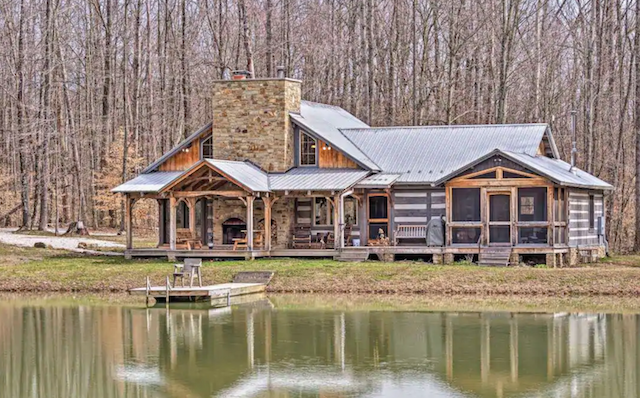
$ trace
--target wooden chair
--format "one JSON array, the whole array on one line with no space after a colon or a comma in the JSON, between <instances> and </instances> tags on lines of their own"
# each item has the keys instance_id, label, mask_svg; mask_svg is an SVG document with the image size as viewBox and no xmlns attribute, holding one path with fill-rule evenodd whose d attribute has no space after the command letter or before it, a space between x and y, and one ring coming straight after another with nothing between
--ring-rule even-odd
<instances>
[{"instance_id":1,"label":"wooden chair","mask_svg":"<svg viewBox=\"0 0 640 398\"><path fill-rule=\"evenodd\" d=\"M175 288L177 278L180 278L181 280L182 287L184 287L184 277L187 276L190 280L189 287L193 287L193 281L197 277L199 286L202 287L201 269L202 263L202 259L190 258L186 258L183 264L174 264L173 281L173 285Z\"/></svg>"},{"instance_id":2,"label":"wooden chair","mask_svg":"<svg viewBox=\"0 0 640 398\"><path fill-rule=\"evenodd\" d=\"M297 225L293 228L291 245L293 249L302 248L307 248L307 249L311 247L311 224L300 224L302 225Z\"/></svg>"},{"instance_id":3,"label":"wooden chair","mask_svg":"<svg viewBox=\"0 0 640 398\"><path fill-rule=\"evenodd\" d=\"M344 242L345 246L352 246L352 225L350 224L346 224L344 228Z\"/></svg>"},{"instance_id":4,"label":"wooden chair","mask_svg":"<svg viewBox=\"0 0 640 398\"><path fill-rule=\"evenodd\" d=\"M188 250L198 249L202 249L202 245L201 241L196 238L189 228L177 228L176 231L176 245L185 245Z\"/></svg>"},{"instance_id":5,"label":"wooden chair","mask_svg":"<svg viewBox=\"0 0 640 398\"><path fill-rule=\"evenodd\" d=\"M242 238L237 238L233 239L234 243L233 248L234 251L240 249L248 249L248 242L247 237L245 232L245 236ZM264 235L262 231L254 231L254 238L253 245L254 249L257 248L262 248L264 245Z\"/></svg>"}]
</instances>

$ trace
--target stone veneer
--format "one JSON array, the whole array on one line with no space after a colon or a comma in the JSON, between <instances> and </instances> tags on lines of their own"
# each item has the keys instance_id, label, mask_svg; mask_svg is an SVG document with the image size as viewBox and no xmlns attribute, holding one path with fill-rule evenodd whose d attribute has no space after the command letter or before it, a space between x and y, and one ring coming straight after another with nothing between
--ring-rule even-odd
<instances>
[{"instance_id":1,"label":"stone veneer","mask_svg":"<svg viewBox=\"0 0 640 398\"><path fill-rule=\"evenodd\" d=\"M257 164L267 171L285 171L294 165L294 139L289 112L300 112L301 94L301 81L285 78L275 79L218 80L213 83L213 130L214 158L243 161L248 159Z\"/></svg>"},{"instance_id":2,"label":"stone veneer","mask_svg":"<svg viewBox=\"0 0 640 398\"><path fill-rule=\"evenodd\" d=\"M238 199L215 198L213 201L213 230L214 244L219 245L223 244L223 232L222 223L230 218L238 218L246 222L246 207L243 202ZM289 200L282 198L275 203L272 209L272 221L275 222L277 234L275 241L272 241L272 249L282 249L287 248L287 245L291 238L291 222L294 218L294 200ZM254 200L254 226L256 230L258 224L264 217L264 203L259 199Z\"/></svg>"}]
</instances>

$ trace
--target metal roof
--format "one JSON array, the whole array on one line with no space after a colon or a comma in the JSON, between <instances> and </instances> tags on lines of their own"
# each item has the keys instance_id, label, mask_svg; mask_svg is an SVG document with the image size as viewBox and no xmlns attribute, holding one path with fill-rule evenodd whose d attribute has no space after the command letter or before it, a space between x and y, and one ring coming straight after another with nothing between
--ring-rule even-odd
<instances>
[{"instance_id":1,"label":"metal roof","mask_svg":"<svg viewBox=\"0 0 640 398\"><path fill-rule=\"evenodd\" d=\"M306 101L301 101L300 113L290 113L291 119L297 124L319 139L326 142L342 152L357 163L370 170L379 171L380 169L377 164L373 161L346 137L339 129L346 128L366 128L370 127L357 118L340 107Z\"/></svg>"},{"instance_id":2,"label":"metal roof","mask_svg":"<svg viewBox=\"0 0 640 398\"><path fill-rule=\"evenodd\" d=\"M153 172L140 175L112 189L112 192L126 193L131 192L146 192L151 193L158 192L163 188L182 175L183 171L171 171L169 172Z\"/></svg>"},{"instance_id":3,"label":"metal roof","mask_svg":"<svg viewBox=\"0 0 640 398\"><path fill-rule=\"evenodd\" d=\"M380 174L374 174L362 180L356 184L355 188L386 188L391 186L400 176L400 174L378 173Z\"/></svg>"},{"instance_id":4,"label":"metal roof","mask_svg":"<svg viewBox=\"0 0 640 398\"><path fill-rule=\"evenodd\" d=\"M270 192L268 174L256 166L249 162L209 159L203 160L214 168L234 180L242 186L247 188L254 192Z\"/></svg>"},{"instance_id":5,"label":"metal roof","mask_svg":"<svg viewBox=\"0 0 640 398\"><path fill-rule=\"evenodd\" d=\"M559 159L553 159L543 156L533 156L526 154L503 151L506 156L537 173L561 185L575 187L608 190L615 188L610 184L586 172L575 167L570 171L571 167L570 164Z\"/></svg>"},{"instance_id":6,"label":"metal roof","mask_svg":"<svg viewBox=\"0 0 640 398\"><path fill-rule=\"evenodd\" d=\"M153 171L168 159L180 151L184 148L188 146L207 130L212 128L212 122L210 122L193 133L180 143L169 151L164 154L158 159L145 168L141 173L147 173Z\"/></svg>"},{"instance_id":7,"label":"metal roof","mask_svg":"<svg viewBox=\"0 0 640 398\"><path fill-rule=\"evenodd\" d=\"M381 168L383 172L401 174L398 183L433 183L495 149L528 154L534 156L537 152L541 141L548 128L547 124L514 124L512 125L461 125L441 126L341 129L343 133Z\"/></svg>"},{"instance_id":8,"label":"metal roof","mask_svg":"<svg viewBox=\"0 0 640 398\"><path fill-rule=\"evenodd\" d=\"M302 190L330 190L339 191L349 188L368 175L369 171L354 169L331 169L309 168L294 168L285 173L277 174L269 174L269 181L271 190L276 191L282 191L287 190L291 191Z\"/></svg>"}]
</instances>

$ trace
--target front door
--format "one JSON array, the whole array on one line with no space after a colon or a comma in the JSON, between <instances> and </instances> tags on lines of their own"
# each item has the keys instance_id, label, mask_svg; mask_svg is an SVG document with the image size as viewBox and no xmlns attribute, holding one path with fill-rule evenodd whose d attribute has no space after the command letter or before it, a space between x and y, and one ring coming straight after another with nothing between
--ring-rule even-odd
<instances>
[{"instance_id":1,"label":"front door","mask_svg":"<svg viewBox=\"0 0 640 398\"><path fill-rule=\"evenodd\" d=\"M509 193L491 193L489 196L489 218L488 239L489 245L510 245L511 239L511 198Z\"/></svg>"},{"instance_id":2,"label":"front door","mask_svg":"<svg viewBox=\"0 0 640 398\"><path fill-rule=\"evenodd\" d=\"M368 197L368 240L376 240L383 237L388 238L389 236L389 219L388 198L386 194L370 194Z\"/></svg>"}]
</instances>

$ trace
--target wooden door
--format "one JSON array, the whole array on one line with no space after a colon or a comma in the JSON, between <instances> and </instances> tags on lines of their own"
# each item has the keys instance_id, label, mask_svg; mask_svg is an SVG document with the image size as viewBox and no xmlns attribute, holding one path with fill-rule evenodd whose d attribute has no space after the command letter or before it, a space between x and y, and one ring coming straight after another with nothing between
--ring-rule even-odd
<instances>
[{"instance_id":1,"label":"wooden door","mask_svg":"<svg viewBox=\"0 0 640 398\"><path fill-rule=\"evenodd\" d=\"M379 238L381 230L383 232L385 237L389 237L389 205L388 196L385 194L369 194L367 199L368 217L368 240L375 240Z\"/></svg>"},{"instance_id":2,"label":"wooden door","mask_svg":"<svg viewBox=\"0 0 640 398\"><path fill-rule=\"evenodd\" d=\"M489 207L488 212L489 216L488 229L488 241L489 245L511 245L511 239L512 216L511 211L511 198L510 193L502 192L497 193L488 193L489 198L488 203Z\"/></svg>"}]
</instances>

